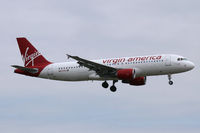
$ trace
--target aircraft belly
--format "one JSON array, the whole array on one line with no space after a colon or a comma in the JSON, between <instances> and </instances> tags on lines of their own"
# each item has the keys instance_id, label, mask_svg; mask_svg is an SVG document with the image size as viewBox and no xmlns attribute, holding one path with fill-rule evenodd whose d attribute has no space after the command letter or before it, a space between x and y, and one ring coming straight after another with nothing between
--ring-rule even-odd
<instances>
[{"instance_id":1,"label":"aircraft belly","mask_svg":"<svg viewBox=\"0 0 200 133\"><path fill-rule=\"evenodd\" d=\"M144 72L145 70L146 76L163 75L170 74L178 73L177 68L172 66L167 66L157 65L153 65L155 66L150 66L143 69Z\"/></svg>"},{"instance_id":2,"label":"aircraft belly","mask_svg":"<svg viewBox=\"0 0 200 133\"><path fill-rule=\"evenodd\" d=\"M142 72L140 76L145 76L158 75L162 75L168 72L165 70L163 65L159 64L160 65L156 64L152 65L153 64L148 64L148 65L137 67L140 68Z\"/></svg>"}]
</instances>

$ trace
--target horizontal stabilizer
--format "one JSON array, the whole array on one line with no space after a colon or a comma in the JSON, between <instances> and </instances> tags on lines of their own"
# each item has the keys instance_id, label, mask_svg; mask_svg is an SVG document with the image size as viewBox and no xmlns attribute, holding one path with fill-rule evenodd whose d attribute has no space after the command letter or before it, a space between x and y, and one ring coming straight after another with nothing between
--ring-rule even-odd
<instances>
[{"instance_id":1,"label":"horizontal stabilizer","mask_svg":"<svg viewBox=\"0 0 200 133\"><path fill-rule=\"evenodd\" d=\"M13 67L25 72L32 73L33 74L38 73L38 68L29 68L21 66L15 65L10 65Z\"/></svg>"}]
</instances>

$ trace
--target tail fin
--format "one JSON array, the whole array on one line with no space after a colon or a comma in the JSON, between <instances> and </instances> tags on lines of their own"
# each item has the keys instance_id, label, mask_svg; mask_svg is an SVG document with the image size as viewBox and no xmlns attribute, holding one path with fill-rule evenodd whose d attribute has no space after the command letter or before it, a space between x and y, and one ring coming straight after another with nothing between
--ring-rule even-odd
<instances>
[{"instance_id":1,"label":"tail fin","mask_svg":"<svg viewBox=\"0 0 200 133\"><path fill-rule=\"evenodd\" d=\"M25 38L17 38L17 40L19 47L22 57L23 63L24 61L24 66L27 67L37 66L49 64L50 62L46 60L36 48Z\"/></svg>"}]
</instances>

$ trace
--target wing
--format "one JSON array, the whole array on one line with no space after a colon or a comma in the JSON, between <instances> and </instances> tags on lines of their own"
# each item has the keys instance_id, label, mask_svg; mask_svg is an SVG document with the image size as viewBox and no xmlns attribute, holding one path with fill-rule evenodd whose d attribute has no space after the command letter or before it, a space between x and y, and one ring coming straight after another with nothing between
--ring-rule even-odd
<instances>
[{"instance_id":1,"label":"wing","mask_svg":"<svg viewBox=\"0 0 200 133\"><path fill-rule=\"evenodd\" d=\"M93 70L94 71L101 77L105 77L110 76L108 77L112 76L112 77L116 76L117 69L112 67L106 66L102 64L101 64L91 61L81 58L77 56L72 56L67 54L68 58L70 58L74 59L78 61L77 63L81 66L87 67L89 70Z\"/></svg>"}]
</instances>

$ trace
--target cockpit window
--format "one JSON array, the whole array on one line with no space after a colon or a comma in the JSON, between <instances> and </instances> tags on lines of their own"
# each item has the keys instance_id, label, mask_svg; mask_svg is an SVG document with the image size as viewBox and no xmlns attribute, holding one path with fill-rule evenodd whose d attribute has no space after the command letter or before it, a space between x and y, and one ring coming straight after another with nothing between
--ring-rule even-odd
<instances>
[{"instance_id":1,"label":"cockpit window","mask_svg":"<svg viewBox=\"0 0 200 133\"><path fill-rule=\"evenodd\" d=\"M185 58L178 58L177 61L188 60Z\"/></svg>"}]
</instances>

